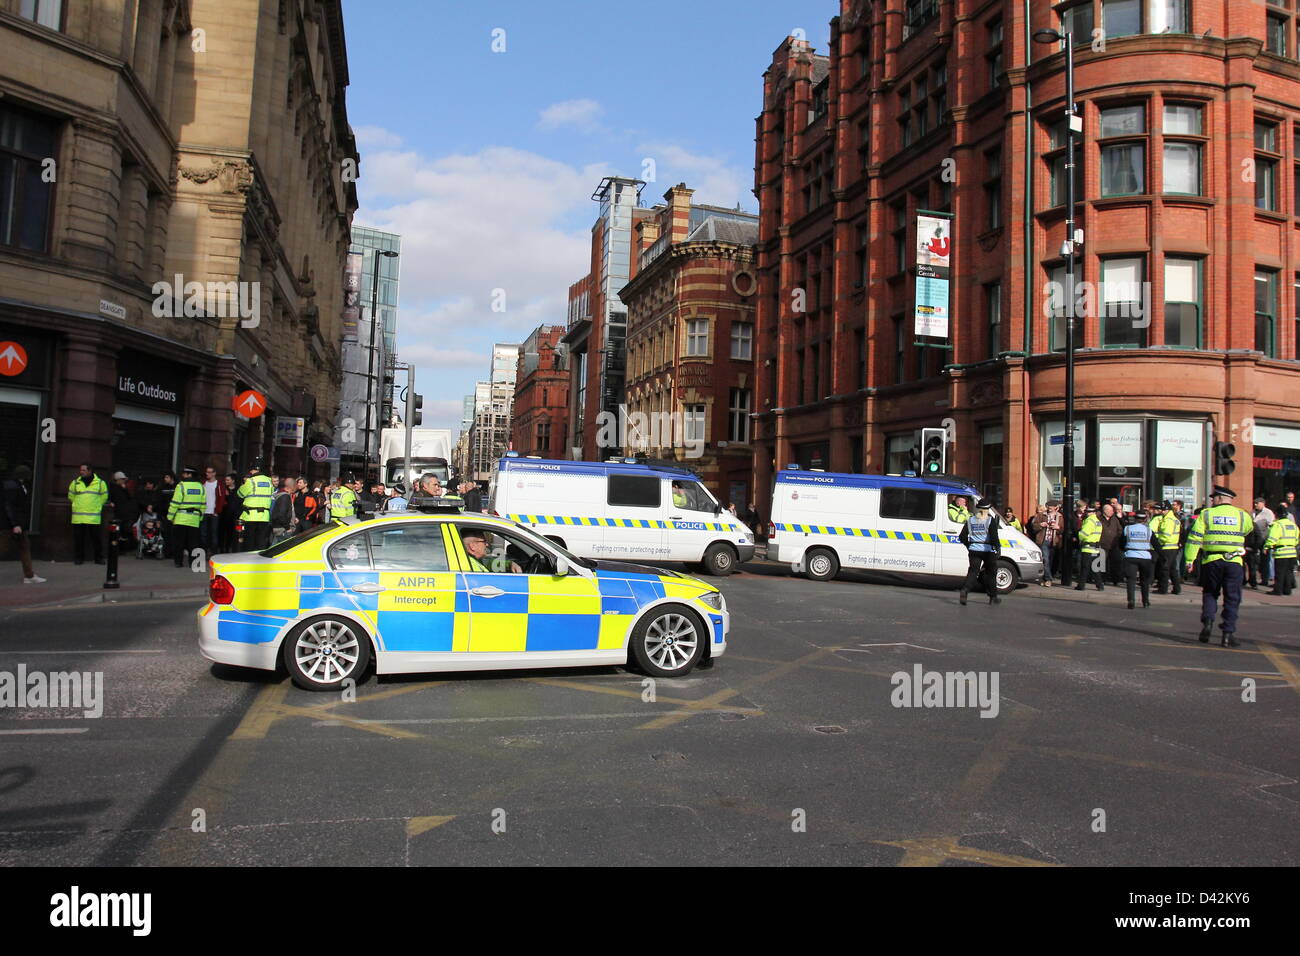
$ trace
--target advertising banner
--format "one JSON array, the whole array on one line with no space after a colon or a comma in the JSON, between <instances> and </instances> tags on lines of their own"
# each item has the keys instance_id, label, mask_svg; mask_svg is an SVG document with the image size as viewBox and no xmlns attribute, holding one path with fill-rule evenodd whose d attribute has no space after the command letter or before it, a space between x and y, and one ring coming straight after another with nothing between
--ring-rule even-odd
<instances>
[{"instance_id":1,"label":"advertising banner","mask_svg":"<svg viewBox=\"0 0 1300 956\"><path fill-rule=\"evenodd\" d=\"M949 333L949 295L950 257L952 249L952 224L949 218L930 215L917 215L917 244L915 302L915 334L947 339Z\"/></svg>"}]
</instances>

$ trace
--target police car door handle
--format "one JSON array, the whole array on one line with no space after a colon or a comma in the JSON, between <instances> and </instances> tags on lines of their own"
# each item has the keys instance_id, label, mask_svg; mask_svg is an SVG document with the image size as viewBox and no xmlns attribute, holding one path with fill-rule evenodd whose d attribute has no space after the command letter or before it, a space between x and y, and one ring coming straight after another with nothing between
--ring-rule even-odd
<instances>
[{"instance_id":1,"label":"police car door handle","mask_svg":"<svg viewBox=\"0 0 1300 956\"><path fill-rule=\"evenodd\" d=\"M351 590L357 593L368 594L373 594L382 592L386 590L384 586L374 583L363 582L352 587Z\"/></svg>"},{"instance_id":2,"label":"police car door handle","mask_svg":"<svg viewBox=\"0 0 1300 956\"><path fill-rule=\"evenodd\" d=\"M682 516L670 516L670 520L682 520Z\"/></svg>"},{"instance_id":3,"label":"police car door handle","mask_svg":"<svg viewBox=\"0 0 1300 956\"><path fill-rule=\"evenodd\" d=\"M507 592L494 586L483 586L472 589L470 593L474 595L489 598L493 598L501 595Z\"/></svg>"}]
</instances>

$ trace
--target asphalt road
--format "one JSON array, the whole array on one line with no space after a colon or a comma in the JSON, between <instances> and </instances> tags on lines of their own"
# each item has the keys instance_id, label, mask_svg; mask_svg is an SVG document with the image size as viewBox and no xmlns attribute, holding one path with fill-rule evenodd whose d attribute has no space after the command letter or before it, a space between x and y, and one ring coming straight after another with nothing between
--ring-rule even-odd
<instances>
[{"instance_id":1,"label":"asphalt road","mask_svg":"<svg viewBox=\"0 0 1300 956\"><path fill-rule=\"evenodd\" d=\"M0 865L556 864L1135 865L1295 865L1300 862L1300 750L1300 651L1294 607L1247 607L1238 650L1196 643L1197 609L1189 600L1159 599L1151 610L1126 611L1120 599L1027 588L992 608L978 594L962 609L952 591L846 581L816 584L760 566L721 582L734 617L729 652L711 669L656 684L650 703L641 676L613 668L382 679L362 684L355 701L303 692L272 676L211 666L196 653L193 601L0 611L0 671L102 671L104 715L92 719L66 711L0 708ZM896 673L974 671L997 683L997 709L894 706ZM1244 678L1255 681L1255 702L1242 701Z\"/></svg>"}]
</instances>

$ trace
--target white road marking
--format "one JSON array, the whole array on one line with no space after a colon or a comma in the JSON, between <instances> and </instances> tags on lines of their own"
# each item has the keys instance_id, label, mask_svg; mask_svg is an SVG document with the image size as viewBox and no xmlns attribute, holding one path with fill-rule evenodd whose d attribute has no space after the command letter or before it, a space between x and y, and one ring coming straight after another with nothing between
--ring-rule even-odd
<instances>
[{"instance_id":1,"label":"white road marking","mask_svg":"<svg viewBox=\"0 0 1300 956\"><path fill-rule=\"evenodd\" d=\"M89 728L35 728L37 729L17 730L0 730L0 735L28 735L51 734L76 734L88 732Z\"/></svg>"},{"instance_id":2,"label":"white road marking","mask_svg":"<svg viewBox=\"0 0 1300 956\"><path fill-rule=\"evenodd\" d=\"M633 712L557 715L492 716L459 718L416 718L381 720L377 719L358 720L356 723L393 725L408 724L446 724L514 721L552 721L627 718L645 719L646 711ZM727 713L735 712L735 709L721 709L655 711L655 716L678 714ZM345 726L342 722L327 720L313 721L313 726Z\"/></svg>"},{"instance_id":3,"label":"white road marking","mask_svg":"<svg viewBox=\"0 0 1300 956\"><path fill-rule=\"evenodd\" d=\"M110 649L98 650L94 649L74 650L62 650L31 649L22 651L10 650L0 651L0 655L51 655L74 654L90 655L111 654L161 654L169 652L164 649Z\"/></svg>"}]
</instances>

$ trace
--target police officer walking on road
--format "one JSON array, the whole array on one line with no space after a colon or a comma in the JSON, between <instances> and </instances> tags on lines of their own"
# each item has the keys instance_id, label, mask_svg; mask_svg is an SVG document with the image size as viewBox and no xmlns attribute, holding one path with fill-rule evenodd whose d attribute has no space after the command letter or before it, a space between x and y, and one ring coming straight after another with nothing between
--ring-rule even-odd
<instances>
[{"instance_id":1,"label":"police officer walking on road","mask_svg":"<svg viewBox=\"0 0 1300 956\"><path fill-rule=\"evenodd\" d=\"M960 604L966 605L968 594L978 575L989 597L989 604L1000 604L1000 598L997 591L996 580L997 559L1000 554L1000 518L991 510L991 502L982 497L976 504L976 515L966 517L958 538L968 549L968 570L959 595Z\"/></svg>"},{"instance_id":2,"label":"police officer walking on road","mask_svg":"<svg viewBox=\"0 0 1300 956\"><path fill-rule=\"evenodd\" d=\"M1133 519L1124 529L1123 568L1127 591L1127 605L1130 610L1135 608L1135 587L1139 581L1143 608L1149 608L1150 587L1154 570L1153 546L1154 533L1146 521L1145 511L1139 510L1133 515Z\"/></svg>"},{"instance_id":3,"label":"police officer walking on road","mask_svg":"<svg viewBox=\"0 0 1300 956\"><path fill-rule=\"evenodd\" d=\"M243 508L240 518L245 527L245 551L261 551L270 546L270 510L275 489L269 477L261 474L261 459L256 459L248 470L248 476L238 489L238 493L242 500Z\"/></svg>"},{"instance_id":4,"label":"police officer walking on road","mask_svg":"<svg viewBox=\"0 0 1300 956\"><path fill-rule=\"evenodd\" d=\"M1211 498L1211 505L1199 513L1188 536L1184 560L1189 573L1199 554L1201 566L1201 581L1203 590L1200 641L1208 644L1216 613L1219 594L1223 594L1223 610L1221 622L1222 646L1234 647L1238 645L1235 634L1244 576L1245 537L1254 528L1253 517L1232 503L1236 493L1225 487L1215 485Z\"/></svg>"},{"instance_id":5,"label":"police officer walking on road","mask_svg":"<svg viewBox=\"0 0 1300 956\"><path fill-rule=\"evenodd\" d=\"M1274 584L1270 594L1284 596L1292 593L1295 572L1297 561L1297 542L1300 537L1300 529L1286 507L1286 502L1280 502L1275 519L1270 526L1267 538L1264 543L1263 549L1270 552L1273 559L1274 569Z\"/></svg>"},{"instance_id":6,"label":"police officer walking on road","mask_svg":"<svg viewBox=\"0 0 1300 956\"><path fill-rule=\"evenodd\" d=\"M190 555L199 545L199 531L206 505L206 494L203 484L196 480L197 473L195 469L187 467L182 469L182 479L172 496L166 516L176 538L173 544L174 563L177 568L184 566L190 559Z\"/></svg>"}]
</instances>

